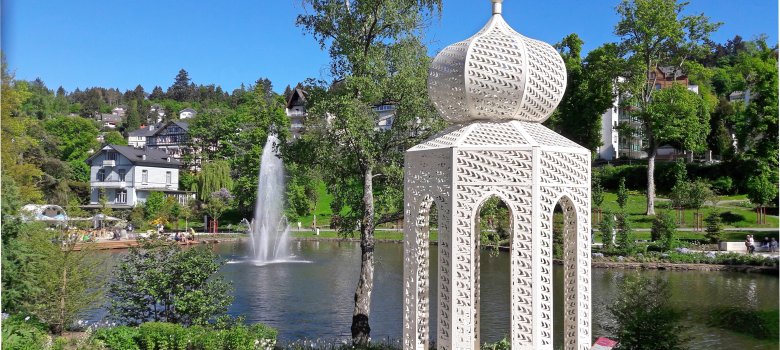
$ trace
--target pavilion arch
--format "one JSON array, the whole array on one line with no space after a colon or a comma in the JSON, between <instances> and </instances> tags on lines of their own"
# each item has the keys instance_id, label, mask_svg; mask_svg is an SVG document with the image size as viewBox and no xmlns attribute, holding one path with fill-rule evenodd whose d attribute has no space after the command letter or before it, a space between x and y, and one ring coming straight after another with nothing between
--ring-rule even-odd
<instances>
[{"instance_id":1,"label":"pavilion arch","mask_svg":"<svg viewBox=\"0 0 780 350\"><path fill-rule=\"evenodd\" d=\"M553 216L555 207L560 206L563 216L562 238L563 242L563 254L562 259L563 263L564 277L562 286L563 290L563 316L564 348L570 348L576 345L578 317L577 306L578 299L577 284L577 267L578 261L577 247L582 235L578 235L578 216L576 204L570 198L568 194L563 194L555 201L550 214L550 226L553 227Z\"/></svg>"}]
</instances>

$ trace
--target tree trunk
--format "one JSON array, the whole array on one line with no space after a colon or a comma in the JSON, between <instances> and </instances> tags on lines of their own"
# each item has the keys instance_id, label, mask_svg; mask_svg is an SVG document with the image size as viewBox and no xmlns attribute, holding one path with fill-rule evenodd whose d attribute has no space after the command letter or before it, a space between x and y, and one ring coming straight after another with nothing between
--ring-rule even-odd
<instances>
[{"instance_id":1,"label":"tree trunk","mask_svg":"<svg viewBox=\"0 0 780 350\"><path fill-rule=\"evenodd\" d=\"M654 146L652 146L648 155L647 180L647 208L646 215L655 215L654 205L655 193L654 173L655 165L656 150Z\"/></svg>"},{"instance_id":2,"label":"tree trunk","mask_svg":"<svg viewBox=\"0 0 780 350\"><path fill-rule=\"evenodd\" d=\"M372 169L369 165L364 172L364 186L363 203L364 209L361 227L361 268L360 277L354 297L355 305L352 322L351 329L353 345L367 345L370 338L370 331L369 320L371 295L373 288L374 254L374 218L373 177Z\"/></svg>"},{"instance_id":3,"label":"tree trunk","mask_svg":"<svg viewBox=\"0 0 780 350\"><path fill-rule=\"evenodd\" d=\"M66 298L68 278L67 273L67 264L64 264L62 274L62 284L60 292L59 309L59 319L53 330L53 333L59 335L64 331L65 321Z\"/></svg>"}]
</instances>

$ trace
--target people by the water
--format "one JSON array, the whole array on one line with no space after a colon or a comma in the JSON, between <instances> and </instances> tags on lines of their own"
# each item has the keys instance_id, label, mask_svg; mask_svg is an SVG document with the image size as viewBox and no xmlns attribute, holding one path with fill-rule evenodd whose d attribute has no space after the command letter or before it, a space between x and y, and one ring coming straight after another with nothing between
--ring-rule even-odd
<instances>
[{"instance_id":1,"label":"people by the water","mask_svg":"<svg viewBox=\"0 0 780 350\"><path fill-rule=\"evenodd\" d=\"M773 253L778 252L778 242L773 236L770 241L770 252L772 252Z\"/></svg>"},{"instance_id":2,"label":"people by the water","mask_svg":"<svg viewBox=\"0 0 780 350\"><path fill-rule=\"evenodd\" d=\"M746 238L745 243L747 249L747 253L749 254L753 254L755 250L755 244L753 236L753 235L748 234Z\"/></svg>"}]
</instances>

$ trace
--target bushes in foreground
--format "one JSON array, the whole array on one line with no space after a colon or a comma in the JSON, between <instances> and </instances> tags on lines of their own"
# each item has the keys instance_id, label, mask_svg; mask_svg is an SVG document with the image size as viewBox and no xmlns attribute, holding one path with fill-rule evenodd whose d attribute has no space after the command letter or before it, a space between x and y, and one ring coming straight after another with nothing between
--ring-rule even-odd
<instances>
[{"instance_id":1,"label":"bushes in foreground","mask_svg":"<svg viewBox=\"0 0 780 350\"><path fill-rule=\"evenodd\" d=\"M200 326L185 327L177 324L158 322L148 322L136 327L123 326L98 329L92 336L97 342L112 350L228 350L248 350L272 348L276 344L277 330L261 324L246 325L237 324L224 328L216 328Z\"/></svg>"}]
</instances>

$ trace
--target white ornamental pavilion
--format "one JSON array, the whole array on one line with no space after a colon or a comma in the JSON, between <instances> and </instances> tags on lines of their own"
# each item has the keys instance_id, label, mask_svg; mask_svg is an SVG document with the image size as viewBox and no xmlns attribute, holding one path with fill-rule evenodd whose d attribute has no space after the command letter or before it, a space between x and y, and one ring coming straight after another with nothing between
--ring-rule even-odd
<instances>
[{"instance_id":1,"label":"white ornamental pavilion","mask_svg":"<svg viewBox=\"0 0 780 350\"><path fill-rule=\"evenodd\" d=\"M429 210L434 202L438 210L438 293L436 343L439 349L478 349L480 344L479 325L480 312L479 239L479 210L488 197L497 196L510 208L511 244L511 282L510 337L512 349L553 349L553 323L552 216L556 204L562 208L564 216L564 349L590 350L591 335L590 238L590 151L540 125L555 109L566 90L566 68L558 52L548 44L522 36L509 27L501 15L501 0L493 0L493 15L483 29L469 39L444 48L433 61L428 81L429 94L438 111L452 126L406 152L405 165L404 286L403 335L404 349L428 350L429 337Z\"/></svg>"}]
</instances>

